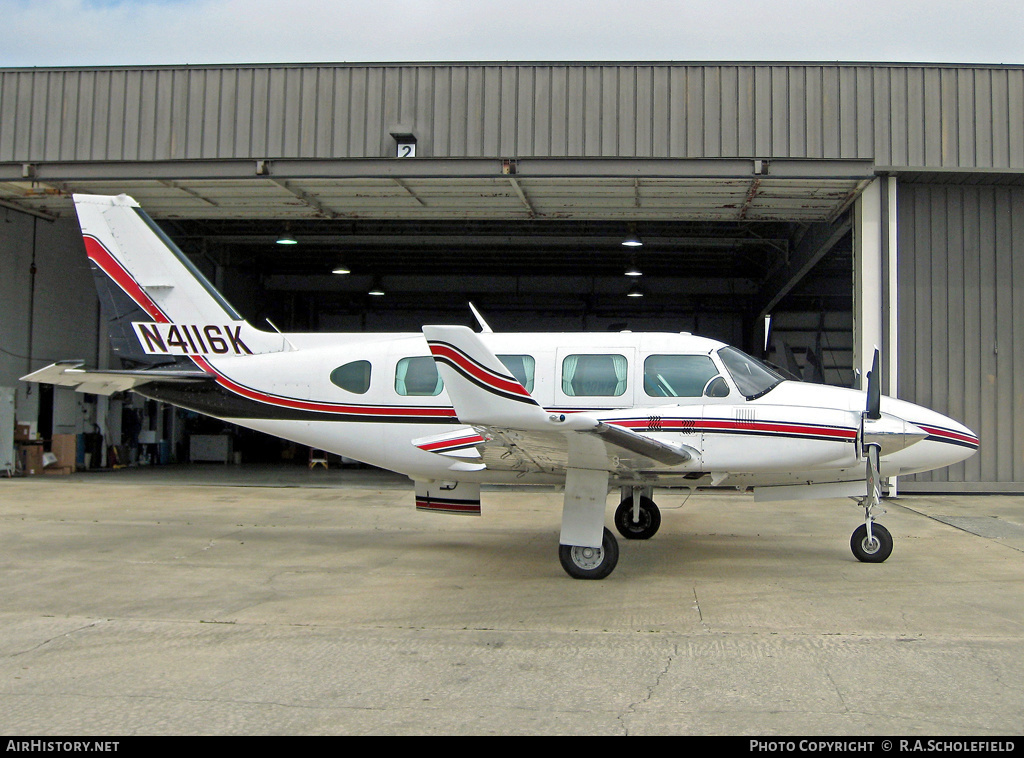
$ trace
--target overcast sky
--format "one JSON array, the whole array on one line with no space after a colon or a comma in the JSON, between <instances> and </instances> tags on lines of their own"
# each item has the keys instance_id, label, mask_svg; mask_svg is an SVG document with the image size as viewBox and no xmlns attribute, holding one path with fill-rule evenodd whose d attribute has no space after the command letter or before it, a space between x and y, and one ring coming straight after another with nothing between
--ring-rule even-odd
<instances>
[{"instance_id":1,"label":"overcast sky","mask_svg":"<svg viewBox=\"0 0 1024 758\"><path fill-rule=\"evenodd\" d=\"M844 61L980 63L1024 63L1024 2L1017 0L721 0L0 0L0 66L31 66L318 62L540 61Z\"/></svg>"}]
</instances>

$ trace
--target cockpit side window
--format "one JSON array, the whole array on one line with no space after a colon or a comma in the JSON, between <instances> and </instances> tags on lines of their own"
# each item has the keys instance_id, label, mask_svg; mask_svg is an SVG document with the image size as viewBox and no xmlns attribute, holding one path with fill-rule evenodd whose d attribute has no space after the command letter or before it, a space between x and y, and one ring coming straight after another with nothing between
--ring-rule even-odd
<instances>
[{"instance_id":1,"label":"cockpit side window","mask_svg":"<svg viewBox=\"0 0 1024 758\"><path fill-rule=\"evenodd\" d=\"M367 392L370 386L371 366L370 361L360 360L345 364L333 370L330 375L330 381L342 389L357 394L363 394Z\"/></svg>"},{"instance_id":2,"label":"cockpit side window","mask_svg":"<svg viewBox=\"0 0 1024 758\"><path fill-rule=\"evenodd\" d=\"M651 397L701 397L709 381L720 373L709 355L649 355L644 362L644 392Z\"/></svg>"},{"instance_id":3,"label":"cockpit side window","mask_svg":"<svg viewBox=\"0 0 1024 758\"><path fill-rule=\"evenodd\" d=\"M437 371L434 359L429 356L401 358L396 366L395 389L398 394L404 396L438 396L443 388L443 383Z\"/></svg>"},{"instance_id":4,"label":"cockpit side window","mask_svg":"<svg viewBox=\"0 0 1024 758\"><path fill-rule=\"evenodd\" d=\"M718 354L733 380L737 388L749 401L764 395L784 380L784 377L761 362L733 347L728 346L720 349Z\"/></svg>"}]
</instances>

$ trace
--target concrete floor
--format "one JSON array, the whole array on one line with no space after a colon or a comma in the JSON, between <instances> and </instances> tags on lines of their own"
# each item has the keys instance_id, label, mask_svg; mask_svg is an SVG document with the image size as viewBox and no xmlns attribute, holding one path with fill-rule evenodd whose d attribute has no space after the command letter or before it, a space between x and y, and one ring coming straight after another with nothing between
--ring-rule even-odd
<instances>
[{"instance_id":1,"label":"concrete floor","mask_svg":"<svg viewBox=\"0 0 1024 758\"><path fill-rule=\"evenodd\" d=\"M416 513L407 481L380 472L208 466L141 469L0 481L0 733L11 735L296 734L451 734L1024 735L1024 496L906 497L888 504L883 521L895 538L894 554L884 565L859 564L847 544L862 512L848 500L756 505L743 494L656 493L665 515L661 533L647 543L623 541L616 573L602 582L573 581L562 572L556 553L561 497L553 492L486 492L483 519Z\"/></svg>"}]
</instances>

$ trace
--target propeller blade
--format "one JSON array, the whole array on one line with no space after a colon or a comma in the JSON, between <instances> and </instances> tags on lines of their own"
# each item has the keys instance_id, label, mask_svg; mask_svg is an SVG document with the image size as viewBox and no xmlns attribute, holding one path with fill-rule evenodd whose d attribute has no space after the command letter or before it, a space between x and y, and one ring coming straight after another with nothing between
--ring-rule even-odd
<instances>
[{"instance_id":1,"label":"propeller blade","mask_svg":"<svg viewBox=\"0 0 1024 758\"><path fill-rule=\"evenodd\" d=\"M872 367L867 376L867 399L866 418L871 419L878 419L881 417L880 408L880 387L879 364L879 351L876 347L874 353Z\"/></svg>"}]
</instances>

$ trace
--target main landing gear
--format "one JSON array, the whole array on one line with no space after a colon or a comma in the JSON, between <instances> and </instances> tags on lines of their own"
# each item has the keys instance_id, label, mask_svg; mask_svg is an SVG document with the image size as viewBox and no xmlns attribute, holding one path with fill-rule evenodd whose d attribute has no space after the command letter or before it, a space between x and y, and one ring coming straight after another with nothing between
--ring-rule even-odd
<instances>
[{"instance_id":1,"label":"main landing gear","mask_svg":"<svg viewBox=\"0 0 1024 758\"><path fill-rule=\"evenodd\" d=\"M636 493L625 497L616 509L614 517L614 524L619 533L626 539L639 540L649 539L655 535L660 527L662 518L659 509L650 497Z\"/></svg>"},{"instance_id":2,"label":"main landing gear","mask_svg":"<svg viewBox=\"0 0 1024 758\"><path fill-rule=\"evenodd\" d=\"M609 529L604 528L601 548L572 545L559 545L559 557L563 568L571 577L579 579L603 579L612 573L618 561L619 549L616 537ZM641 488L633 489L625 486L623 499L616 509L614 516L615 527L626 540L649 540L659 530L662 520L659 508L647 494L641 494L650 491Z\"/></svg>"},{"instance_id":3,"label":"main landing gear","mask_svg":"<svg viewBox=\"0 0 1024 758\"><path fill-rule=\"evenodd\" d=\"M608 576L614 569L617 564L619 553L617 540L610 530L604 528L601 548L567 545L559 545L559 558L563 568L571 577L578 579L602 579Z\"/></svg>"}]
</instances>

